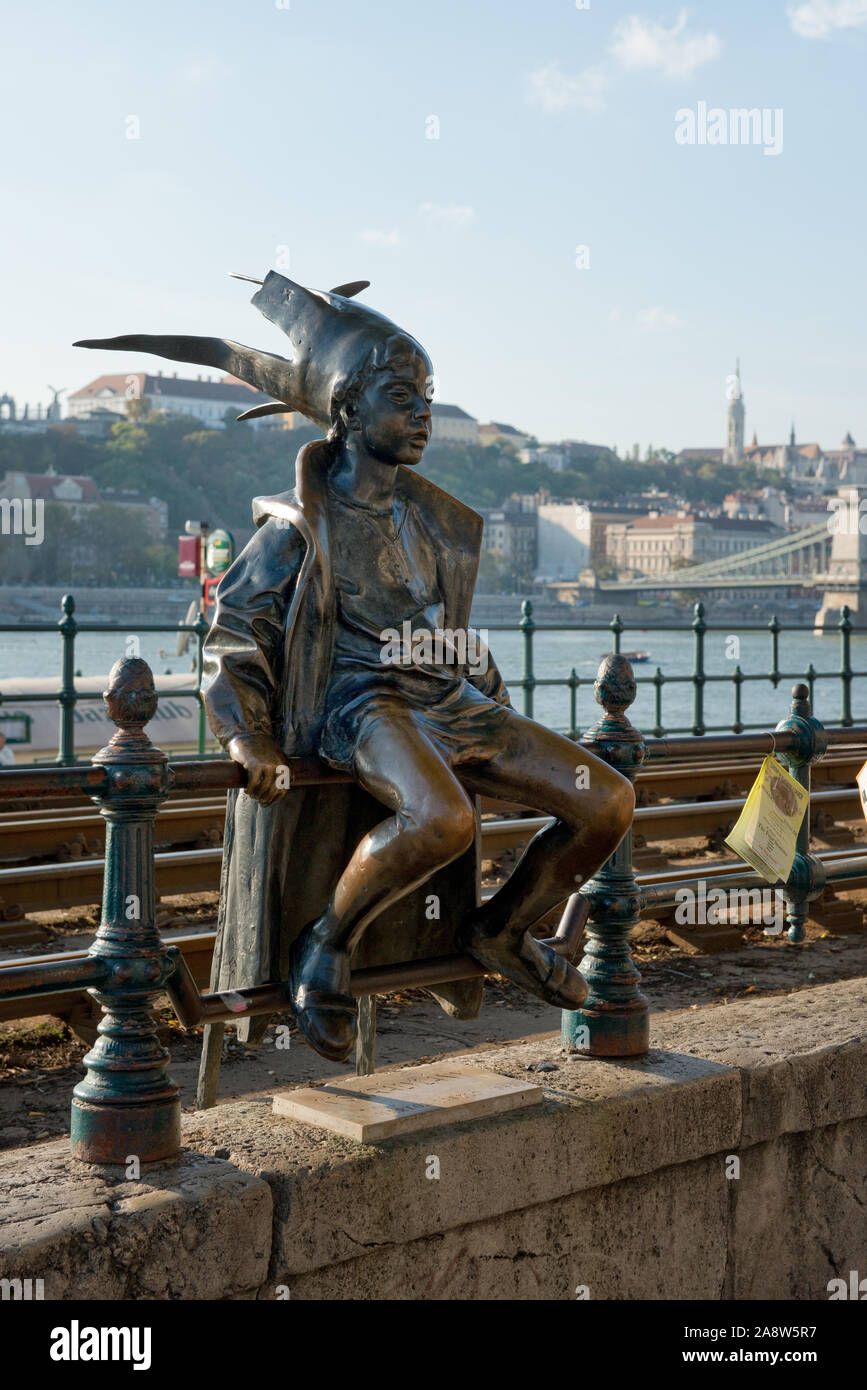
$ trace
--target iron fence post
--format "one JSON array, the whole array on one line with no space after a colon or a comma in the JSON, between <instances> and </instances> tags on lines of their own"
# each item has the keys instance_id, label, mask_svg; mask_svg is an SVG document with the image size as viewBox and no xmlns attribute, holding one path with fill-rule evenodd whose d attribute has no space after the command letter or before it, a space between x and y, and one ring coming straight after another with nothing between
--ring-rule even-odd
<instances>
[{"instance_id":1,"label":"iron fence post","mask_svg":"<svg viewBox=\"0 0 867 1390\"><path fill-rule=\"evenodd\" d=\"M155 920L154 821L159 802L167 795L171 776L166 755L152 744L142 728L156 713L157 699L150 667L140 658L127 658L113 665L105 698L108 714L119 729L92 761L107 770L106 787L96 799L107 822L102 921L88 956L106 963L106 981L90 991L104 1009L97 1042L83 1059L88 1072L73 1092L71 1136L74 1157L90 1162L122 1164L134 1156L142 1163L172 1157L180 1148L180 1092L166 1074L169 1053L159 1042L150 1010L176 965L179 949L162 944Z\"/></svg>"},{"instance_id":2,"label":"iron fence post","mask_svg":"<svg viewBox=\"0 0 867 1390\"><path fill-rule=\"evenodd\" d=\"M840 669L841 683L841 722L844 727L851 727L853 722L851 710L851 685L852 679L851 658L851 634L852 626L849 606L843 605L838 625L841 639L841 665Z\"/></svg>"},{"instance_id":3,"label":"iron fence post","mask_svg":"<svg viewBox=\"0 0 867 1390\"><path fill-rule=\"evenodd\" d=\"M590 900L590 916L586 929L588 942L579 968L591 989L581 1010L562 1012L562 1035L565 1046L590 1056L633 1056L645 1053L649 1046L649 1016L647 999L637 990L640 977L631 953L629 937L640 916L640 898L632 863L632 833L630 829L611 858L581 890ZM593 692L605 715L585 734L582 743L633 782L646 753L643 735L633 727L625 712L635 699L636 687L631 665L625 657L617 653L606 656L599 668Z\"/></svg>"},{"instance_id":4,"label":"iron fence post","mask_svg":"<svg viewBox=\"0 0 867 1390\"><path fill-rule=\"evenodd\" d=\"M812 661L808 666L805 676L808 688L810 707L814 707L815 693L815 687L816 673Z\"/></svg>"},{"instance_id":5,"label":"iron fence post","mask_svg":"<svg viewBox=\"0 0 867 1390\"><path fill-rule=\"evenodd\" d=\"M60 707L58 756L55 761L60 764L75 763L74 732L74 719L76 698L75 683L75 639L78 629L74 614L76 605L74 597L68 594L63 597L61 605L63 616L58 624L62 644L61 685L58 698Z\"/></svg>"},{"instance_id":6,"label":"iron fence post","mask_svg":"<svg viewBox=\"0 0 867 1390\"><path fill-rule=\"evenodd\" d=\"M703 700L705 679L704 656L704 640L706 629L704 618L705 609L701 602L697 602L694 607L694 618L692 624L694 636L694 667L692 679L693 683L694 703L692 734L699 737L705 733L703 714Z\"/></svg>"},{"instance_id":7,"label":"iron fence post","mask_svg":"<svg viewBox=\"0 0 867 1390\"><path fill-rule=\"evenodd\" d=\"M771 638L771 669L769 673L769 678L775 690L781 678L779 667L779 635L781 628L777 615L773 614L771 619L767 625Z\"/></svg>"},{"instance_id":8,"label":"iron fence post","mask_svg":"<svg viewBox=\"0 0 867 1390\"><path fill-rule=\"evenodd\" d=\"M614 643L613 649L615 654L619 654L621 650L621 637L625 626L621 621L619 613L615 613L609 625L609 628L613 635Z\"/></svg>"},{"instance_id":9,"label":"iron fence post","mask_svg":"<svg viewBox=\"0 0 867 1390\"><path fill-rule=\"evenodd\" d=\"M741 664L737 664L732 677L734 688L734 721L732 727L733 733L739 733L743 732L742 713L742 686L744 678L740 665Z\"/></svg>"},{"instance_id":10,"label":"iron fence post","mask_svg":"<svg viewBox=\"0 0 867 1390\"><path fill-rule=\"evenodd\" d=\"M654 726L653 733L655 737L663 737L664 729L662 721L662 689L665 679L661 669L658 665L652 680L654 687Z\"/></svg>"},{"instance_id":11,"label":"iron fence post","mask_svg":"<svg viewBox=\"0 0 867 1390\"><path fill-rule=\"evenodd\" d=\"M577 698L580 681L575 668L572 667L568 681L570 696L570 723L569 736L574 742L579 739L580 732L578 727Z\"/></svg>"},{"instance_id":12,"label":"iron fence post","mask_svg":"<svg viewBox=\"0 0 867 1390\"><path fill-rule=\"evenodd\" d=\"M198 694L198 750L199 756L203 756L205 752L206 734L206 717L201 692L203 669L203 642L209 630L209 625L204 615L203 609L199 607L194 626L194 630L196 641L196 687Z\"/></svg>"},{"instance_id":13,"label":"iron fence post","mask_svg":"<svg viewBox=\"0 0 867 1390\"><path fill-rule=\"evenodd\" d=\"M529 718L533 718L533 695L535 682L533 660L533 636L535 628L535 623L532 616L533 607L531 600L523 600L521 607L522 616L518 627L523 635L523 714Z\"/></svg>"},{"instance_id":14,"label":"iron fence post","mask_svg":"<svg viewBox=\"0 0 867 1390\"><path fill-rule=\"evenodd\" d=\"M803 942L809 903L822 893L826 880L826 870L821 861L810 854L810 807L808 799L806 811L797 836L795 856L790 874L783 891L787 906L788 938L793 943ZM792 732L799 738L796 747L783 756L793 776L809 795L811 783L811 765L823 756L828 746L828 735L822 724L811 713L808 687L802 683L793 687L790 714L776 726L776 732Z\"/></svg>"}]
</instances>

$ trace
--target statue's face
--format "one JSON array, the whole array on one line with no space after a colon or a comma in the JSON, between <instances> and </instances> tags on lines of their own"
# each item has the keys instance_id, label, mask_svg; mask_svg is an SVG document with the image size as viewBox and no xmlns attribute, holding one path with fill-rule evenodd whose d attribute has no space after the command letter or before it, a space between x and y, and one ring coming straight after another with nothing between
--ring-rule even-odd
<instances>
[{"instance_id":1,"label":"statue's face","mask_svg":"<svg viewBox=\"0 0 867 1390\"><path fill-rule=\"evenodd\" d=\"M432 367L428 359L416 352L407 351L390 359L387 365L377 372L357 401L350 426L360 432L360 442L369 454L387 464L413 466L419 463L430 436L431 416L429 399L431 395Z\"/></svg>"}]
</instances>

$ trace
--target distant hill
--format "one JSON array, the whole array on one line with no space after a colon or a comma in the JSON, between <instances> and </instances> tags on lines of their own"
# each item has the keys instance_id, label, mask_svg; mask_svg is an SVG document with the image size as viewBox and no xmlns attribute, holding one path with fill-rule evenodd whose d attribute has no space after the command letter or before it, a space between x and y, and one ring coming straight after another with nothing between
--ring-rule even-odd
<instances>
[{"instance_id":1,"label":"distant hill","mask_svg":"<svg viewBox=\"0 0 867 1390\"><path fill-rule=\"evenodd\" d=\"M0 430L0 477L9 470L91 476L100 488L131 488L166 501L169 512L169 543L160 547L130 532L128 519L109 506L77 525L68 524L59 508L44 547L4 546L0 552L0 579L13 582L61 582L73 574L83 583L108 574L119 582L164 583L175 575L175 536L188 518L203 519L232 530L241 544L252 534L251 498L292 487L296 452L305 442L322 435L314 426L293 431L254 429L233 423L220 430L206 429L195 419L158 417L117 421L107 439L86 439L60 429L33 436ZM497 507L513 492L534 493L545 488L553 498L574 498L584 501L613 501L654 486L692 502L719 503L732 489L748 487L759 480L754 468L709 462L677 463L668 459L651 463L614 459L606 449L597 457L584 457L572 468L557 474L541 463L521 464L512 452L500 447L452 444L429 447L419 471L473 508Z\"/></svg>"}]
</instances>

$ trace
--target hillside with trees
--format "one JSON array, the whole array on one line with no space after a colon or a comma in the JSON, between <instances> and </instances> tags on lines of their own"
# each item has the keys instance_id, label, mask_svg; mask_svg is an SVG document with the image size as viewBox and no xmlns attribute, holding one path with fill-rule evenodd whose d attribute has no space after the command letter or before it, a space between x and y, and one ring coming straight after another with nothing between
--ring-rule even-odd
<instances>
[{"instance_id":1,"label":"hillside with trees","mask_svg":"<svg viewBox=\"0 0 867 1390\"><path fill-rule=\"evenodd\" d=\"M107 505L74 522L58 503L46 506L46 539L41 547L24 547L22 538L8 537L0 549L0 582L63 582L64 576L82 583L106 580L143 584L169 582L176 571L175 535L181 533L186 518L200 518L230 529L241 542L252 532L250 501L255 496L284 490L293 484L295 455L302 444L322 433L313 426L292 431L245 428L233 421L223 430L205 429L195 419L154 415L117 421L106 439L87 439L61 427L33 437L0 430L0 478L9 471L91 476L99 488L134 489L145 497L157 496L169 505L169 536L167 544L156 544L120 507ZM696 504L718 504L730 490L778 480L775 475L758 477L753 468L698 461L679 466L665 450L646 462L601 458L557 474L542 464L521 464L512 452L495 446L440 445L427 450L419 471L472 508L498 507L511 493L548 492L552 499L613 502L654 487Z\"/></svg>"}]
</instances>

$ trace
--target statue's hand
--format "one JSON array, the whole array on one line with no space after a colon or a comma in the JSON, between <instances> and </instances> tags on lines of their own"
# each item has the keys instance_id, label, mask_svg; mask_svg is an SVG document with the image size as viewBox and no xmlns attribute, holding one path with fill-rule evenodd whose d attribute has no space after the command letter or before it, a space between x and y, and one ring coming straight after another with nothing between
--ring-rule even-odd
<instances>
[{"instance_id":1,"label":"statue's hand","mask_svg":"<svg viewBox=\"0 0 867 1390\"><path fill-rule=\"evenodd\" d=\"M246 786L247 793L262 805L270 805L288 789L287 758L283 751L269 735L264 734L234 737L228 744L228 751L231 758L246 769L248 776ZM282 780L286 785L278 785L278 773L282 768L284 775Z\"/></svg>"}]
</instances>

